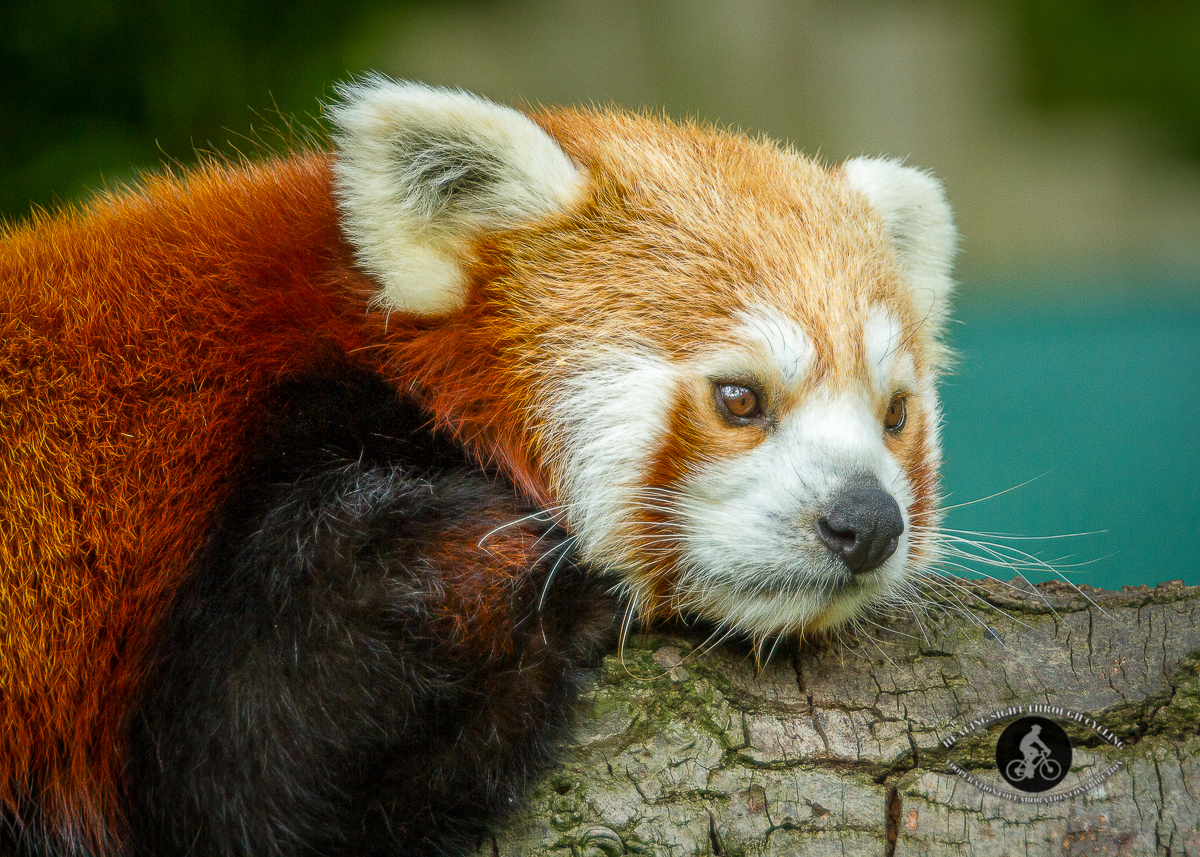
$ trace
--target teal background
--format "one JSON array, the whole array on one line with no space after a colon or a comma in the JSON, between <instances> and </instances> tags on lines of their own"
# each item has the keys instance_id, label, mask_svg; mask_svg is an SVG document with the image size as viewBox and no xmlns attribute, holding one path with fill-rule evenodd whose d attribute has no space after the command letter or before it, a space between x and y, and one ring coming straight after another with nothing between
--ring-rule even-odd
<instances>
[{"instance_id":1,"label":"teal background","mask_svg":"<svg viewBox=\"0 0 1200 857\"><path fill-rule=\"evenodd\" d=\"M1200 438L1200 298L1143 277L1124 297L1091 280L1049 284L1043 300L1004 303L970 290L960 299L951 336L961 362L943 386L946 505L973 503L948 510L946 528L1041 538L1088 532L1075 537L1008 543L1062 567L1071 581L1109 588L1176 579L1200 585ZM1055 576L1044 568L1027 574L1033 582Z\"/></svg>"}]
</instances>

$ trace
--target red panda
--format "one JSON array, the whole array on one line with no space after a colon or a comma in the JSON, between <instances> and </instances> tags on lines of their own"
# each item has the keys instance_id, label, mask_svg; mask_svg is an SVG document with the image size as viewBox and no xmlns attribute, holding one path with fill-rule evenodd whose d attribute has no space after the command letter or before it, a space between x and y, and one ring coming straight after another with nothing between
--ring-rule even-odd
<instances>
[{"instance_id":1,"label":"red panda","mask_svg":"<svg viewBox=\"0 0 1200 857\"><path fill-rule=\"evenodd\" d=\"M857 159L828 168L785 147L719 129L618 112L558 110L528 115L467 94L372 78L345 88L331 112L335 147L257 163L211 162L6 229L0 242L0 848L15 854L417 854L461 852L519 797L564 730L581 669L609 645L624 601L643 620L682 613L756 636L830 628L873 606L908 598L913 577L936 559L939 377L956 233L937 180L891 160Z\"/></svg>"}]
</instances>

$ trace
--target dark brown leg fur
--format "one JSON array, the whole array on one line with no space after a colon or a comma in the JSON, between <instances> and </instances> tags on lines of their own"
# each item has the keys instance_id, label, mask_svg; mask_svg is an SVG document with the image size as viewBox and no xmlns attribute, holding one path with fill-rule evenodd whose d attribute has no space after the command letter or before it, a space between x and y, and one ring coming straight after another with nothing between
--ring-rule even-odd
<instances>
[{"instance_id":1,"label":"dark brown leg fur","mask_svg":"<svg viewBox=\"0 0 1200 857\"><path fill-rule=\"evenodd\" d=\"M344 370L284 386L272 410L278 415L215 529L203 557L161 627L144 694L130 722L126 779L134 853L149 855L448 855L472 848L494 819L514 806L548 763L568 724L582 669L595 661L614 637L617 608L603 583L574 562L569 535L515 502L511 488L473 467L454 445L426 430L424 415L371 375Z\"/></svg>"}]
</instances>

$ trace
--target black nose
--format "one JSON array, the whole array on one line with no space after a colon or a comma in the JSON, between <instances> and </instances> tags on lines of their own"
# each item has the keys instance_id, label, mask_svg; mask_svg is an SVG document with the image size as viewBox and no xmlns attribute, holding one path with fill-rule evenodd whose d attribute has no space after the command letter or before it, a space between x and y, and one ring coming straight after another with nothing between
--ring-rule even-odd
<instances>
[{"instance_id":1,"label":"black nose","mask_svg":"<svg viewBox=\"0 0 1200 857\"><path fill-rule=\"evenodd\" d=\"M890 494L879 488L851 488L836 497L824 515L817 520L817 529L820 537L833 554L844 562L852 573L867 572L879 566L895 552L904 524L900 508Z\"/></svg>"}]
</instances>

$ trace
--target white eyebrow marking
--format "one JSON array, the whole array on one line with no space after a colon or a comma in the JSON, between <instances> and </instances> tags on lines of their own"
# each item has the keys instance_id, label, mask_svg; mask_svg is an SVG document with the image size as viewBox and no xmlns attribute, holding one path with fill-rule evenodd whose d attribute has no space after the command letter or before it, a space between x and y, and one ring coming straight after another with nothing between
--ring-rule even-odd
<instances>
[{"instance_id":1,"label":"white eyebrow marking","mask_svg":"<svg viewBox=\"0 0 1200 857\"><path fill-rule=\"evenodd\" d=\"M902 329L900 323L882 307L874 307L869 314L863 330L864 357L876 389L885 394L892 392L890 388L896 381L912 382L915 371L911 355L900 351Z\"/></svg>"},{"instance_id":2,"label":"white eyebrow marking","mask_svg":"<svg viewBox=\"0 0 1200 857\"><path fill-rule=\"evenodd\" d=\"M739 312L738 316L745 324L744 330L749 337L762 344L777 366L780 374L787 384L795 384L803 379L812 368L815 356L815 348L809 336L798 324L767 308L757 307L752 311Z\"/></svg>"}]
</instances>

